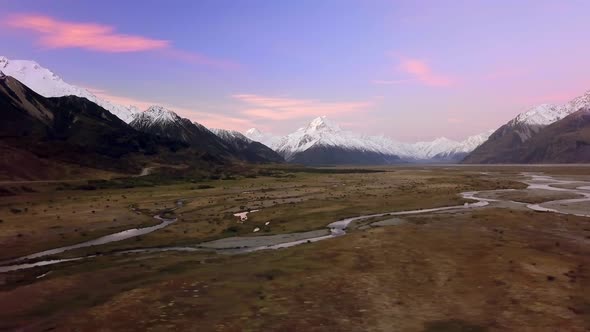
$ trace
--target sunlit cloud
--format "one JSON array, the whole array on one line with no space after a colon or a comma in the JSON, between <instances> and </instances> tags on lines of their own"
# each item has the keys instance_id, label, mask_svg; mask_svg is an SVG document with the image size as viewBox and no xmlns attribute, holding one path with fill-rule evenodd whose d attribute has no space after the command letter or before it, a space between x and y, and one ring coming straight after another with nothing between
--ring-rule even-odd
<instances>
[{"instance_id":1,"label":"sunlit cloud","mask_svg":"<svg viewBox=\"0 0 590 332\"><path fill-rule=\"evenodd\" d=\"M96 51L117 53L120 52L134 52L161 49L169 47L169 41L155 39L134 35L123 34L116 32L115 28L110 26L93 23L82 23L61 21L48 16L29 14L11 15L5 23L11 27L25 29L34 32L38 34L38 43L42 46L50 48L79 48Z\"/></svg>"},{"instance_id":2,"label":"sunlit cloud","mask_svg":"<svg viewBox=\"0 0 590 332\"><path fill-rule=\"evenodd\" d=\"M410 83L417 83L428 86L435 87L448 87L453 85L457 82L453 77L436 72L431 67L426 61L420 59L407 57L396 53L393 53L389 55L393 57L398 61L394 68L395 68L395 73L403 78L387 79L376 79L371 81L372 84L379 85L398 85Z\"/></svg>"},{"instance_id":3,"label":"sunlit cloud","mask_svg":"<svg viewBox=\"0 0 590 332\"><path fill-rule=\"evenodd\" d=\"M351 113L367 111L376 103L372 100L353 102L326 102L308 99L301 99L282 97L274 97L251 94L234 94L232 97L248 106L240 112L248 116L261 119L274 120L279 121L300 118L306 118L325 115L339 115L345 113Z\"/></svg>"},{"instance_id":4,"label":"sunlit cloud","mask_svg":"<svg viewBox=\"0 0 590 332\"><path fill-rule=\"evenodd\" d=\"M8 17L2 25L12 28L27 30L37 35L37 43L43 47L53 49L76 48L92 51L108 53L122 53L156 51L166 56L186 62L225 68L235 68L239 65L230 61L212 58L199 53L185 51L174 48L170 41L135 35L126 34L118 32L115 27L107 25L89 22L73 22L60 20L46 15L30 14L16 14Z\"/></svg>"},{"instance_id":5,"label":"sunlit cloud","mask_svg":"<svg viewBox=\"0 0 590 332\"><path fill-rule=\"evenodd\" d=\"M411 76L416 80L424 84L429 86L446 87L453 85L455 83L453 78L434 72L430 66L424 61L418 59L410 58L403 58L398 65L398 70L407 74Z\"/></svg>"}]
</instances>

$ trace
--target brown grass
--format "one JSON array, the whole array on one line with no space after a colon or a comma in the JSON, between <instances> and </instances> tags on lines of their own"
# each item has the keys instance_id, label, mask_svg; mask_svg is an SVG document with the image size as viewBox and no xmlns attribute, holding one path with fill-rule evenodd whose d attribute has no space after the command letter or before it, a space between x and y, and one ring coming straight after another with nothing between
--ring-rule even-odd
<instances>
[{"instance_id":1,"label":"brown grass","mask_svg":"<svg viewBox=\"0 0 590 332\"><path fill-rule=\"evenodd\" d=\"M178 253L111 255L85 261L0 274L0 329L57 330L111 330L278 331L552 331L583 331L590 328L589 258L590 224L588 219L555 214L487 208L409 217L403 225L354 231L343 237L283 250L232 256L210 254ZM178 211L186 221L170 226L170 232L159 232L144 238L140 245L185 242L222 235L222 228L236 221L219 224L207 222L228 211L239 206L298 198L294 206L302 206L300 215L291 204L279 202L252 216L249 226L268 220L284 218L285 231L320 227L344 215L393 208L402 209L452 203L459 191L513 186L504 175L487 180L462 172L438 171L434 174L423 174L416 171L398 171L384 175L320 175L300 174L289 180L264 178L214 182L213 189L191 191L187 185L144 189L129 194L142 208L155 208L155 202L169 202L188 193L189 205ZM255 192L246 199L241 201L243 191ZM121 248L132 244L122 243L109 249ZM53 271L41 279L35 278L48 271Z\"/></svg>"}]
</instances>

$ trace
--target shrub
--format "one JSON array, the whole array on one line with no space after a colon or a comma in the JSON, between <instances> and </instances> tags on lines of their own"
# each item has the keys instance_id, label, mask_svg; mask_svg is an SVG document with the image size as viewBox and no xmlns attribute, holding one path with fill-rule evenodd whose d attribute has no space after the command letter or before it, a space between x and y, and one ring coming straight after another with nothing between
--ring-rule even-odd
<instances>
[{"instance_id":1,"label":"shrub","mask_svg":"<svg viewBox=\"0 0 590 332\"><path fill-rule=\"evenodd\" d=\"M239 232L239 228L236 226L231 226L227 228L223 231L226 233L235 233Z\"/></svg>"},{"instance_id":2,"label":"shrub","mask_svg":"<svg viewBox=\"0 0 590 332\"><path fill-rule=\"evenodd\" d=\"M87 184L83 185L80 185L76 187L76 189L81 190L87 190L89 191L93 190L97 190L97 187L93 185Z\"/></svg>"}]
</instances>

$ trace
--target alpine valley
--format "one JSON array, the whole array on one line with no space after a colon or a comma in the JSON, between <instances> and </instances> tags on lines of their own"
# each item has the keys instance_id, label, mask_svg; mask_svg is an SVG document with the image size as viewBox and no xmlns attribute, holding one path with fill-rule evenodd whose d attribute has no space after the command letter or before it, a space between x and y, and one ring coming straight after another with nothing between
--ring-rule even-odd
<instances>
[{"instance_id":1,"label":"alpine valley","mask_svg":"<svg viewBox=\"0 0 590 332\"><path fill-rule=\"evenodd\" d=\"M427 332L590 331L590 95L588 38L590 1L189 1L47 1L19 0L2 3L0 70L0 332L96 331L113 332L175 331L354 332Z\"/></svg>"}]
</instances>

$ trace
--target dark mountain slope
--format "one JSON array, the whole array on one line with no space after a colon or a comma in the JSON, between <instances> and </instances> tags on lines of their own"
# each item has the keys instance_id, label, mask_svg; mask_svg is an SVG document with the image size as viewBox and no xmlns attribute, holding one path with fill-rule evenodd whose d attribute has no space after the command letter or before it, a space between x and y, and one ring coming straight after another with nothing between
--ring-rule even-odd
<instances>
[{"instance_id":1,"label":"dark mountain slope","mask_svg":"<svg viewBox=\"0 0 590 332\"><path fill-rule=\"evenodd\" d=\"M509 123L496 130L489 138L489 139L470 153L463 159L463 163L512 163L519 158L520 149L526 141L523 141L523 133L528 133L532 136L542 129L541 127L524 124L517 124Z\"/></svg>"},{"instance_id":2,"label":"dark mountain slope","mask_svg":"<svg viewBox=\"0 0 590 332\"><path fill-rule=\"evenodd\" d=\"M578 111L557 122L550 125L531 138L521 149L521 157L517 159L519 162L534 163L586 163L590 162L590 108L586 108Z\"/></svg>"},{"instance_id":3,"label":"dark mountain slope","mask_svg":"<svg viewBox=\"0 0 590 332\"><path fill-rule=\"evenodd\" d=\"M169 140L163 140L151 135L139 132L130 127L114 115L84 98L71 96L55 98L45 98L34 92L12 77L4 76L0 78L0 117L0 139L3 145L29 152L40 158L66 162L95 168L131 172L138 171L143 163L149 158L153 159L161 153L171 153L188 147L185 143Z\"/></svg>"},{"instance_id":4,"label":"dark mountain slope","mask_svg":"<svg viewBox=\"0 0 590 332\"><path fill-rule=\"evenodd\" d=\"M175 113L160 106L152 106L145 111L138 113L130 124L130 126L139 131L172 140L183 142L195 148L202 149L220 157L236 157L231 149L218 137L205 127L197 123L193 123L188 119L182 118Z\"/></svg>"},{"instance_id":5,"label":"dark mountain slope","mask_svg":"<svg viewBox=\"0 0 590 332\"><path fill-rule=\"evenodd\" d=\"M192 122L188 119L180 117L174 112L160 106L152 106L146 110L136 115L130 126L140 131L161 137L180 141L197 148L206 149L215 155L238 160L257 163L272 162L283 162L282 157L264 145L250 140L241 134L225 130L210 130L196 122Z\"/></svg>"},{"instance_id":6,"label":"dark mountain slope","mask_svg":"<svg viewBox=\"0 0 590 332\"><path fill-rule=\"evenodd\" d=\"M313 146L306 150L298 153L292 156L289 162L307 165L384 165L398 163L404 163L399 157L395 156L382 154L370 151L352 150L334 146L316 145L318 146Z\"/></svg>"},{"instance_id":7,"label":"dark mountain slope","mask_svg":"<svg viewBox=\"0 0 590 332\"><path fill-rule=\"evenodd\" d=\"M590 109L584 108L556 122L541 128L525 141L521 141L516 131L506 125L493 134L490 140L470 154L463 162L470 163L590 163Z\"/></svg>"},{"instance_id":8,"label":"dark mountain slope","mask_svg":"<svg viewBox=\"0 0 590 332\"><path fill-rule=\"evenodd\" d=\"M580 110L590 108L590 90L583 94L562 105L543 104L534 107L520 114L494 132L488 140L465 157L462 163L511 163L534 162L548 162L553 159L557 162L571 162L566 160L578 159L571 156L566 156L569 152L564 152L563 161L554 152L562 148L556 146L555 138L549 137L545 134L538 138L541 133L547 133L546 129ZM542 144L553 144L553 150L543 150ZM562 124L560 128L569 132L570 128ZM550 131L552 135L561 135L554 129ZM537 149L531 155L532 148Z\"/></svg>"},{"instance_id":9,"label":"dark mountain slope","mask_svg":"<svg viewBox=\"0 0 590 332\"><path fill-rule=\"evenodd\" d=\"M229 147L239 156L239 158L247 161L256 163L269 162L273 162L277 163L284 162L284 159L276 152L261 143L253 141L237 131L232 131L220 129L212 129L211 131L217 135Z\"/></svg>"}]
</instances>

